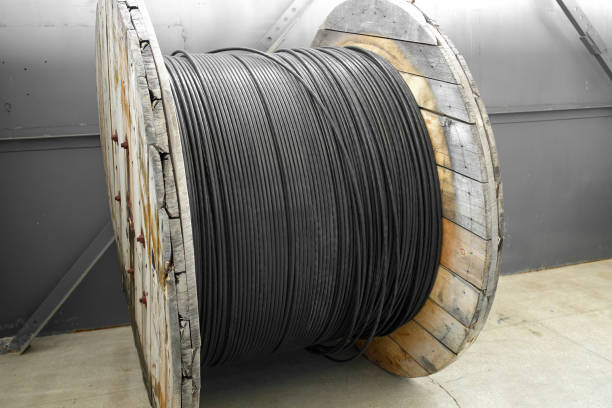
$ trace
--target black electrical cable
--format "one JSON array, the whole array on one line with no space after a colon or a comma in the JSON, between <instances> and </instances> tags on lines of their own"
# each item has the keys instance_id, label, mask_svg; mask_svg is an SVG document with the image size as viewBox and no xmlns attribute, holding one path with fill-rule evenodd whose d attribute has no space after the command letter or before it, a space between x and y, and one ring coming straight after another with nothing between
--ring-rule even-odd
<instances>
[{"instance_id":1,"label":"black electrical cable","mask_svg":"<svg viewBox=\"0 0 612 408\"><path fill-rule=\"evenodd\" d=\"M397 70L381 57L357 47L284 50L271 54L245 49L225 49L206 54L190 54L181 50L165 58L177 110L185 160L194 242L202 344L201 363L208 367L246 355L302 346L343 362L360 354L347 352L359 338L370 342L374 336L386 335L414 317L430 293L439 263L441 235L441 210L439 186L433 153L425 125L414 97Z\"/></svg>"}]
</instances>

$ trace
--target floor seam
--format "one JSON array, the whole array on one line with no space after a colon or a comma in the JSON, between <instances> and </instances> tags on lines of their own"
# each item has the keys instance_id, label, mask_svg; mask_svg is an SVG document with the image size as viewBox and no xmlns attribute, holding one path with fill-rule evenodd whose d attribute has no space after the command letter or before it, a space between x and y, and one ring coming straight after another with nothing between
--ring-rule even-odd
<instances>
[{"instance_id":1,"label":"floor seam","mask_svg":"<svg viewBox=\"0 0 612 408\"><path fill-rule=\"evenodd\" d=\"M546 329L551 331L560 337L585 350L602 359L611 364L612 364L612 360L585 346L579 342L576 341L570 338L565 335L554 329L539 323L537 323L541 326Z\"/></svg>"},{"instance_id":2,"label":"floor seam","mask_svg":"<svg viewBox=\"0 0 612 408\"><path fill-rule=\"evenodd\" d=\"M461 408L461 407L457 399L440 383L430 376L428 378L433 384L438 386L441 389L454 401L455 405L459 408Z\"/></svg>"}]
</instances>

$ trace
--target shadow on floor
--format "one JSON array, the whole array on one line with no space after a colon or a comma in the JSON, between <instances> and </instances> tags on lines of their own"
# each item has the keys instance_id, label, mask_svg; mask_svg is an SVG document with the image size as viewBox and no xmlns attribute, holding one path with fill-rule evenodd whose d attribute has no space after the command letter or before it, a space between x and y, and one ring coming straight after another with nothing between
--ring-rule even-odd
<instances>
[{"instance_id":1,"label":"shadow on floor","mask_svg":"<svg viewBox=\"0 0 612 408\"><path fill-rule=\"evenodd\" d=\"M241 363L233 363L219 367L209 368L202 372L203 384L201 407L241 407L254 405L272 407L278 406L287 407L314 407L349 406L353 407L430 405L441 406L455 406L451 398L440 393L438 386L429 379L405 379L389 374L362 357L346 363L338 363L305 351L281 353ZM372 403L372 391L377 394L376 405Z\"/></svg>"}]
</instances>

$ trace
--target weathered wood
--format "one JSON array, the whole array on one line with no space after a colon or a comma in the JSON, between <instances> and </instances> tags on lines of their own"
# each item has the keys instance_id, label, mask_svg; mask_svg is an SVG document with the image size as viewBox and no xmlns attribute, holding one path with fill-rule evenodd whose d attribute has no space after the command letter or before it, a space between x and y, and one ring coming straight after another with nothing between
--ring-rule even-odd
<instances>
[{"instance_id":1,"label":"weathered wood","mask_svg":"<svg viewBox=\"0 0 612 408\"><path fill-rule=\"evenodd\" d=\"M101 141L109 194L109 201L121 263L123 286L130 313L134 336L143 371L143 378L153 406L176 407L197 405L199 385L199 356L184 358L193 354L194 343L199 349L199 334L196 296L177 296L173 260L185 258L182 227L175 236L171 235L173 216L180 223L181 212L177 203L176 189L174 164L167 157L170 152L168 129L177 123L167 124L167 111L173 114L174 106L167 107L162 92L164 78L168 87L167 78L159 73L161 57L155 50L159 48L150 21L140 0L100 0L98 4L96 29L97 73ZM184 310L194 328L180 334L180 310ZM185 378L183 373L196 374L197 386L193 386L193 378ZM185 267L182 272L184 277L189 272Z\"/></svg>"},{"instance_id":2,"label":"weathered wood","mask_svg":"<svg viewBox=\"0 0 612 408\"><path fill-rule=\"evenodd\" d=\"M350 33L371 35L400 40L433 45L437 44L432 28L426 24L423 16L415 9L406 9L400 2L401 0L376 1L366 0L356 0L345 2L336 7L320 28ZM406 24L407 20L415 22L411 24ZM384 24L380 23L384 20Z\"/></svg>"},{"instance_id":3,"label":"weathered wood","mask_svg":"<svg viewBox=\"0 0 612 408\"><path fill-rule=\"evenodd\" d=\"M479 289L484 289L486 281L485 275L488 251L488 241L485 240L453 222L443 218L442 222L443 236L443 242L440 261L440 264L472 284Z\"/></svg>"},{"instance_id":4,"label":"weathered wood","mask_svg":"<svg viewBox=\"0 0 612 408\"><path fill-rule=\"evenodd\" d=\"M156 198L154 204L156 204L158 209L164 209L166 205L165 202L164 177L161 157L159 153L153 145L148 145L149 165L149 186L154 189L154 194Z\"/></svg>"},{"instance_id":5,"label":"weathered wood","mask_svg":"<svg viewBox=\"0 0 612 408\"><path fill-rule=\"evenodd\" d=\"M390 372L400 376L413 377L419 377L428 375L428 372L394 340L389 336L374 338L371 343L366 352L367 357L381 367ZM360 341L357 345L362 348L364 341Z\"/></svg>"},{"instance_id":6,"label":"weathered wood","mask_svg":"<svg viewBox=\"0 0 612 408\"><path fill-rule=\"evenodd\" d=\"M440 166L446 168L475 180L482 182L486 180L486 170L480 158L482 152L475 125L466 124L425 110L420 110L427 127L434 152L436 163Z\"/></svg>"},{"instance_id":7,"label":"weathered wood","mask_svg":"<svg viewBox=\"0 0 612 408\"><path fill-rule=\"evenodd\" d=\"M412 320L388 336L392 339L405 351L409 354L429 373L434 373L438 371L455 360L456 354L449 349L438 339L424 329L421 325Z\"/></svg>"},{"instance_id":8,"label":"weathered wood","mask_svg":"<svg viewBox=\"0 0 612 408\"><path fill-rule=\"evenodd\" d=\"M469 327L473 320L477 308L480 291L468 282L444 267L440 266L435 284L430 295L430 299L444 309L464 326Z\"/></svg>"},{"instance_id":9,"label":"weathered wood","mask_svg":"<svg viewBox=\"0 0 612 408\"><path fill-rule=\"evenodd\" d=\"M414 96L419 106L426 110L468 123L473 123L467 111L466 105L463 98L461 86L456 84L440 81L402 72L401 74L405 81L411 89Z\"/></svg>"},{"instance_id":10,"label":"weathered wood","mask_svg":"<svg viewBox=\"0 0 612 408\"><path fill-rule=\"evenodd\" d=\"M487 301L481 300L489 305L484 310L481 316L472 327L473 332L477 334L486 320L495 292L501 265L501 255L503 236L504 213L503 208L503 192L498 157L494 137L488 116L476 85L464 59L446 36L436 30L436 35L450 67L465 93L465 97L467 109L476 124L475 128L483 151L482 159L487 175L487 192L485 196L487 203L487 224L490 228L490 238L487 244L487 254L484 266L486 279L484 283L484 296Z\"/></svg>"},{"instance_id":11,"label":"weathered wood","mask_svg":"<svg viewBox=\"0 0 612 408\"><path fill-rule=\"evenodd\" d=\"M186 299L188 303L185 307L186 313L181 315L181 319L189 321L189 332L192 357L189 361L182 359L182 364L191 364L191 377L181 377L181 385L185 382L192 382L192 406L199 406L200 378L200 336L195 269L195 262L191 223L191 216L182 147L176 111L170 85L169 76L165 66L159 45L155 38L153 28L144 3L140 3L139 8L146 30L150 37L149 41L160 84L161 94L161 102L163 103L168 137L169 155L173 166L175 183L180 212L181 229L185 262L185 275L187 282L187 289L189 293Z\"/></svg>"},{"instance_id":12,"label":"weathered wood","mask_svg":"<svg viewBox=\"0 0 612 408\"><path fill-rule=\"evenodd\" d=\"M389 38L379 37L328 30L319 30L311 45L313 47L333 43L340 47L356 46L373 52L383 57L388 61L399 71L445 82L454 83L454 76L450 71L444 57L437 46L394 40Z\"/></svg>"},{"instance_id":13,"label":"weathered wood","mask_svg":"<svg viewBox=\"0 0 612 408\"><path fill-rule=\"evenodd\" d=\"M413 320L418 323L428 332L440 342L455 353L459 352L468 332L466 327L443 308L431 300L427 301L419 313Z\"/></svg>"},{"instance_id":14,"label":"weathered wood","mask_svg":"<svg viewBox=\"0 0 612 408\"><path fill-rule=\"evenodd\" d=\"M171 218L178 218L180 215L177 194L172 163L169 158L165 158L162 163L163 169L163 173L166 197L166 206L168 213Z\"/></svg>"},{"instance_id":15,"label":"weathered wood","mask_svg":"<svg viewBox=\"0 0 612 408\"><path fill-rule=\"evenodd\" d=\"M486 208L485 195L486 183L482 183L455 172L443 167L438 166L438 176L440 184L442 207L442 213L444 217L485 239L489 236Z\"/></svg>"},{"instance_id":16,"label":"weathered wood","mask_svg":"<svg viewBox=\"0 0 612 408\"><path fill-rule=\"evenodd\" d=\"M160 152L168 153L168 140L165 128L166 127L163 109L163 103L160 103L161 95L161 90L154 63L152 51L148 41L145 42L141 44L141 50L144 66L147 72L147 76L146 76L150 92L149 96L151 100L153 119L151 123L155 130L155 140L153 143ZM140 14L133 13L137 16L140 16Z\"/></svg>"},{"instance_id":17,"label":"weathered wood","mask_svg":"<svg viewBox=\"0 0 612 408\"><path fill-rule=\"evenodd\" d=\"M182 237L181 230L181 226L180 219L170 219L169 222L170 232L173 254L173 266L176 274L181 273L186 271L186 266L184 254Z\"/></svg>"},{"instance_id":18,"label":"weathered wood","mask_svg":"<svg viewBox=\"0 0 612 408\"><path fill-rule=\"evenodd\" d=\"M466 340L466 347L476 339L487 319L496 291L501 265L501 255L503 239L504 224L503 193L499 163L494 137L488 116L478 90L465 61L446 36L439 34L439 41L450 49L456 57L456 63L459 67L457 76L464 85L466 89L470 89L473 93L473 99L470 110L475 115L478 133L483 147L485 162L489 181L487 197L490 201L488 212L491 237L487 246L488 253L485 264L485 274L486 278L484 294L480 296L476 314Z\"/></svg>"}]
</instances>

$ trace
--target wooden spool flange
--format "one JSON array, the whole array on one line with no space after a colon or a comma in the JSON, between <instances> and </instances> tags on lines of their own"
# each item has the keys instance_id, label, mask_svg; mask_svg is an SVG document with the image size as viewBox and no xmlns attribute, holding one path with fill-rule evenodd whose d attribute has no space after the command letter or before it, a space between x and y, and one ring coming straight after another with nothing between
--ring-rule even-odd
<instances>
[{"instance_id":1,"label":"wooden spool flange","mask_svg":"<svg viewBox=\"0 0 612 408\"><path fill-rule=\"evenodd\" d=\"M104 158L109 201L121 266L123 287L129 308L134 338L139 355L144 379L151 403L156 407L199 407L200 369L200 338L194 257L188 196L182 150L175 107L162 55L148 14L142 1L130 0L99 0L97 8L96 40L98 101L101 145Z\"/></svg>"},{"instance_id":2,"label":"wooden spool flange","mask_svg":"<svg viewBox=\"0 0 612 408\"><path fill-rule=\"evenodd\" d=\"M129 307L134 337L151 403L156 407L198 407L200 391L200 337L194 256L188 194L178 122L168 76L149 16L142 0L98 0L96 29L97 79L101 145L104 158L109 201L121 266L123 287ZM384 57L399 70L417 99L433 145L441 186L443 210L443 238L441 264L435 286L425 306L415 319L388 336L375 339L365 352L368 358L386 370L402 376L416 377L431 374L449 364L473 342L483 326L492 303L499 271L503 217L501 184L493 134L483 104L463 59L445 36L413 4L397 0L349 0L333 10L317 34L312 46L353 45L368 49Z\"/></svg>"},{"instance_id":3,"label":"wooden spool flange","mask_svg":"<svg viewBox=\"0 0 612 408\"><path fill-rule=\"evenodd\" d=\"M435 154L441 191L443 220L442 254L437 278L432 292L424 307L414 319L391 334L374 340L365 352L367 357L381 367L395 374L408 377L418 377L431 374L448 365L475 340L487 319L495 293L501 261L501 248L503 232L503 200L498 159L491 126L479 93L463 58L434 22L426 17L415 5L402 0L348 0L334 9L321 27L312 43L312 47L333 46L357 46L375 52L389 61L401 74L413 93L421 109Z\"/></svg>"}]
</instances>

